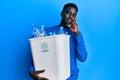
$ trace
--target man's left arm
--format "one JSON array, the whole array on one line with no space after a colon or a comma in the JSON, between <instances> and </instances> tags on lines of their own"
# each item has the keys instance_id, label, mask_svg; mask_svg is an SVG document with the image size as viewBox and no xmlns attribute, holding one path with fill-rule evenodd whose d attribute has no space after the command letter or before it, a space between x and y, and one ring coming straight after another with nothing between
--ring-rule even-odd
<instances>
[{"instance_id":1,"label":"man's left arm","mask_svg":"<svg viewBox=\"0 0 120 80\"><path fill-rule=\"evenodd\" d=\"M87 49L86 51L84 40L82 35L79 31L79 33L75 35L76 41L76 55L79 61L80 60L82 62L84 62L86 60L87 56Z\"/></svg>"},{"instance_id":2,"label":"man's left arm","mask_svg":"<svg viewBox=\"0 0 120 80\"><path fill-rule=\"evenodd\" d=\"M85 61L87 57L87 53L84 42L83 37L81 33L78 29L78 26L76 22L76 17L75 17L73 22L72 23L72 27L68 26L75 35L74 34L76 41L76 55L79 61L80 60L82 62L84 62Z\"/></svg>"}]
</instances>

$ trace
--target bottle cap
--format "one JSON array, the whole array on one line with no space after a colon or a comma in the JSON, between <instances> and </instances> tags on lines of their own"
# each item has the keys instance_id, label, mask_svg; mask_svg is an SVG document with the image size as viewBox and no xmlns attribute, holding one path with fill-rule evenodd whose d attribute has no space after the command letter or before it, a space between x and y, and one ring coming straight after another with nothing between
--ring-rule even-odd
<instances>
[{"instance_id":1,"label":"bottle cap","mask_svg":"<svg viewBox=\"0 0 120 80\"><path fill-rule=\"evenodd\" d=\"M61 29L65 28L61 26L60 29Z\"/></svg>"},{"instance_id":2,"label":"bottle cap","mask_svg":"<svg viewBox=\"0 0 120 80\"><path fill-rule=\"evenodd\" d=\"M44 27L44 25L41 25L41 27Z\"/></svg>"},{"instance_id":3,"label":"bottle cap","mask_svg":"<svg viewBox=\"0 0 120 80\"><path fill-rule=\"evenodd\" d=\"M53 35L53 33L51 32L49 32L49 36Z\"/></svg>"},{"instance_id":4,"label":"bottle cap","mask_svg":"<svg viewBox=\"0 0 120 80\"><path fill-rule=\"evenodd\" d=\"M32 28L33 27L36 25L32 24Z\"/></svg>"}]
</instances>

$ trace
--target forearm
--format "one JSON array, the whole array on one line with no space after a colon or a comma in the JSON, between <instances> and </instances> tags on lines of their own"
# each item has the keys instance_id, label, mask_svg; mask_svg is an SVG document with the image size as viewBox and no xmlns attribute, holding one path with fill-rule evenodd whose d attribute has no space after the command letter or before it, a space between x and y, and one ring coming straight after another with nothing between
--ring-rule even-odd
<instances>
[{"instance_id":1,"label":"forearm","mask_svg":"<svg viewBox=\"0 0 120 80\"><path fill-rule=\"evenodd\" d=\"M76 53L78 60L81 60L79 61L84 62L86 60L87 56L87 51L85 47L84 41L81 33L80 33L74 37L76 37Z\"/></svg>"}]
</instances>

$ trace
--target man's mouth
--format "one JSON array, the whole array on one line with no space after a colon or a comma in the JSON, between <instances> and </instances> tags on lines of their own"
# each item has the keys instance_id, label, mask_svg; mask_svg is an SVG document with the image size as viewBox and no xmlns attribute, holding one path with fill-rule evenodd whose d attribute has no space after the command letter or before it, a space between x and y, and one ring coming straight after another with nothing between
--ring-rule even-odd
<instances>
[{"instance_id":1,"label":"man's mouth","mask_svg":"<svg viewBox=\"0 0 120 80\"><path fill-rule=\"evenodd\" d=\"M67 19L68 22L72 22L72 20L71 19Z\"/></svg>"},{"instance_id":2,"label":"man's mouth","mask_svg":"<svg viewBox=\"0 0 120 80\"><path fill-rule=\"evenodd\" d=\"M70 24L72 21L71 19L66 19L66 22Z\"/></svg>"}]
</instances>

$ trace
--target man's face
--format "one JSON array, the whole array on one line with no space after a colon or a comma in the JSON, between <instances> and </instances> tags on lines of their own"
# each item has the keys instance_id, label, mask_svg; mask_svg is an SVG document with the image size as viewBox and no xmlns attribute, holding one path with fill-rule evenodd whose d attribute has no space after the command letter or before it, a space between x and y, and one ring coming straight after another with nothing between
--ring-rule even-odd
<instances>
[{"instance_id":1,"label":"man's face","mask_svg":"<svg viewBox=\"0 0 120 80\"><path fill-rule=\"evenodd\" d=\"M71 7L66 8L63 12L62 10L62 18L65 25L69 25L73 23L75 21L77 12L75 8Z\"/></svg>"}]
</instances>

